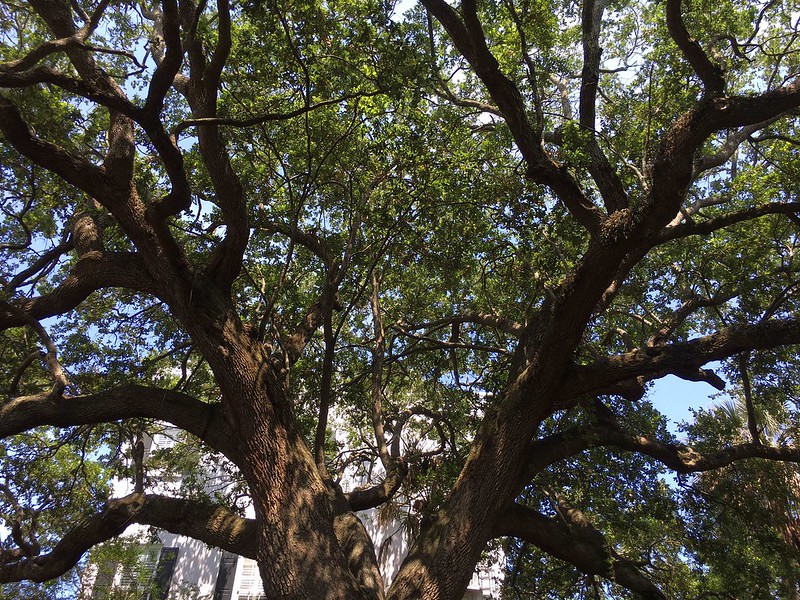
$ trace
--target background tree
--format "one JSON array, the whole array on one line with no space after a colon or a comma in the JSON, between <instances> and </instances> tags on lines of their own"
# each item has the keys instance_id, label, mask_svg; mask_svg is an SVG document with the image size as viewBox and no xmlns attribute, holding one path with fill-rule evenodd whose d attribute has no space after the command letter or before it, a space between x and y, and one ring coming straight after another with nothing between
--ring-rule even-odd
<instances>
[{"instance_id":1,"label":"background tree","mask_svg":"<svg viewBox=\"0 0 800 600\"><path fill-rule=\"evenodd\" d=\"M2 2L0 129L2 136L2 376L8 393L0 411L4 471L0 507L9 534L1 546L0 582L42 582L71 571L86 551L138 523L161 527L258 560L267 595L280 598L460 598L487 542L507 537L511 597L712 597L735 593L717 540L724 537L743 564L759 556L758 571L733 570L757 597L797 594L796 528L795 351L799 338L794 261L798 223L798 19L792 3L555 1L447 2L428 0L401 19L389 2L215 2ZM196 478L172 495L154 493L150 481L167 457L141 455L141 438L167 422L186 432L184 464L195 461L197 445L234 465L231 494L210 497ZM669 374L721 389L726 382L708 364L725 374L744 410L702 412L679 443L644 396L649 382ZM373 546L354 511L404 501L414 545L390 588L384 591ZM360 469L368 486L345 491L337 484L345 468ZM110 498L109 478L129 477L136 491L124 498ZM237 515L239 492L250 497L256 519ZM677 489L663 482L666 469L680 473Z\"/></svg>"}]
</instances>

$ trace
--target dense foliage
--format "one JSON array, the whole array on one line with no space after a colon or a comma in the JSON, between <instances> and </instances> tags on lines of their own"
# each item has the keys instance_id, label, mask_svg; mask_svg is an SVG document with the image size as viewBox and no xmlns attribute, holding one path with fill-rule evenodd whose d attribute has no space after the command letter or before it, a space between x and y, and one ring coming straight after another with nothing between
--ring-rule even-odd
<instances>
[{"instance_id":1,"label":"dense foliage","mask_svg":"<svg viewBox=\"0 0 800 600\"><path fill-rule=\"evenodd\" d=\"M549 0L403 4L377 0L259 2L0 0L0 282L1 478L0 597L70 597L92 547L96 557L125 552L110 542L134 522L166 528L258 560L267 593L276 598L459 598L486 546L501 544L507 561L504 598L797 598L800 593L797 355L800 331L794 254L800 240L800 17L792 2ZM404 514L413 549L388 591L376 571L375 548L352 513L379 505ZM675 435L646 396L653 381L669 374L726 392ZM169 424L185 432L174 449L142 456L143 443ZM224 455L231 487L210 493L201 465ZM165 469L185 474L176 490L155 489ZM130 480L134 493L113 498L113 480ZM256 519L243 518L242 503L254 505ZM349 490L353 475L365 486Z\"/></svg>"}]
</instances>

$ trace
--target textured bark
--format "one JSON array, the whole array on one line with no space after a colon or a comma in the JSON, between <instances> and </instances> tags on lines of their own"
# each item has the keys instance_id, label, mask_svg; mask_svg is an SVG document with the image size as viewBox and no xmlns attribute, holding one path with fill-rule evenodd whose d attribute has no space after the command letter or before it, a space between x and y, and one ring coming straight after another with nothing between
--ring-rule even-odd
<instances>
[{"instance_id":1,"label":"textured bark","mask_svg":"<svg viewBox=\"0 0 800 600\"><path fill-rule=\"evenodd\" d=\"M369 571L352 572L350 566L377 565L372 544L357 551L353 544L358 526L343 510L335 511L337 494L322 480L310 449L296 430L284 382L273 370L271 361L264 348L249 337L236 317L228 311L185 324L192 331L206 319L215 325L202 332L197 330L194 338L214 371L237 436L242 459L240 465L251 491L258 525L257 538L257 557L266 592L270 596L287 599L319 599L374 598L378 590L363 588L381 582L367 576ZM214 305L206 305L207 313L211 313Z\"/></svg>"}]
</instances>

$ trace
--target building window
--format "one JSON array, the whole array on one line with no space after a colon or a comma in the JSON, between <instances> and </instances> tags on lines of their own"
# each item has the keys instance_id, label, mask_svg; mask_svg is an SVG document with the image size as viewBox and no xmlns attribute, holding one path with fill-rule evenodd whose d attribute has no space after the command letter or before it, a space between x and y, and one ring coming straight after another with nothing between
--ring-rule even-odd
<instances>
[{"instance_id":1,"label":"building window","mask_svg":"<svg viewBox=\"0 0 800 600\"><path fill-rule=\"evenodd\" d=\"M180 439L181 433L182 433L181 429L173 426L166 426L161 432L157 433L153 436L153 450L166 450L174 447Z\"/></svg>"},{"instance_id":2,"label":"building window","mask_svg":"<svg viewBox=\"0 0 800 600\"><path fill-rule=\"evenodd\" d=\"M146 592L153 580L157 564L160 551L160 547L156 546L143 546L136 561L122 567L118 589L122 591L142 592Z\"/></svg>"},{"instance_id":3,"label":"building window","mask_svg":"<svg viewBox=\"0 0 800 600\"><path fill-rule=\"evenodd\" d=\"M144 545L137 548L137 555L133 560L115 564L110 563L100 567L97 574L92 595L93 600L103 600L110 598L129 600L163 600L167 598L178 553L178 547L163 547L156 545Z\"/></svg>"},{"instance_id":4,"label":"building window","mask_svg":"<svg viewBox=\"0 0 800 600\"><path fill-rule=\"evenodd\" d=\"M237 600L267 600L263 586L263 583L259 572L257 563L254 560L245 558L243 561L242 571L238 593Z\"/></svg>"}]
</instances>

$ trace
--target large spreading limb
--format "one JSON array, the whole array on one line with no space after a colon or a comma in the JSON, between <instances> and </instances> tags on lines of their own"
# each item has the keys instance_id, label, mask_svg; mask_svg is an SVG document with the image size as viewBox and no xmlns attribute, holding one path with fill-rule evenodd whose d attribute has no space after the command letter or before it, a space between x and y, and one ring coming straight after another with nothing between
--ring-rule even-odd
<instances>
[{"instance_id":1,"label":"large spreading limb","mask_svg":"<svg viewBox=\"0 0 800 600\"><path fill-rule=\"evenodd\" d=\"M206 270L206 275L222 289L227 292L240 272L242 264L242 258L250 236L250 223L244 196L244 188L231 163L229 151L218 126L208 125L197 129L200 152L215 192L215 201L221 210L226 229L225 237L215 248ZM231 34L230 7L227 0L219 0L217 4L219 29L219 38L210 60L206 59L207 49L198 36L191 35L185 40L190 69L189 83L182 90L191 108L193 118L212 119L217 118L217 98L221 73L231 48ZM182 20L184 30L193 31L197 12L193 2L187 2L184 7ZM164 216L188 208L189 197L180 202L170 202L159 209Z\"/></svg>"},{"instance_id":2,"label":"large spreading limb","mask_svg":"<svg viewBox=\"0 0 800 600\"><path fill-rule=\"evenodd\" d=\"M14 69L5 64L0 64L0 88L16 88L27 87L39 84L51 84L113 110L133 119L141 118L141 111L127 100L114 93L94 87L79 79L72 77L46 65L37 65L25 70Z\"/></svg>"},{"instance_id":3,"label":"large spreading limb","mask_svg":"<svg viewBox=\"0 0 800 600\"><path fill-rule=\"evenodd\" d=\"M587 365L576 365L569 369L560 392L561 399L574 398L587 393L597 393L613 384L638 377L650 380L672 374L691 380L701 380L703 374L700 369L705 363L730 357L744 351L774 348L781 346L800 343L800 319L773 319L754 324L728 327L712 334L683 342L635 350L595 361Z\"/></svg>"},{"instance_id":4,"label":"large spreading limb","mask_svg":"<svg viewBox=\"0 0 800 600\"><path fill-rule=\"evenodd\" d=\"M66 427L115 421L133 418L153 418L169 422L189 432L229 458L235 463L240 462L238 445L220 406L204 403L184 393L172 390L135 385L125 385L94 394L54 399L48 396L26 396L14 398L0 406L0 439L41 426Z\"/></svg>"},{"instance_id":5,"label":"large spreading limb","mask_svg":"<svg viewBox=\"0 0 800 600\"><path fill-rule=\"evenodd\" d=\"M707 94L692 108L678 118L663 136L651 168L652 182L647 200L639 206L626 218L620 219L622 226L631 230L624 238L641 253L653 246L653 233L660 230L674 219L687 195L695 170L694 155L710 135L723 130L743 128L753 125L767 122L800 106L800 78L795 77L791 82L784 86L761 94L749 96L722 96L718 94ZM678 7L680 2L671 2L672 9Z\"/></svg>"},{"instance_id":6,"label":"large spreading limb","mask_svg":"<svg viewBox=\"0 0 800 600\"><path fill-rule=\"evenodd\" d=\"M224 507L204 503L196 500L180 499L140 493L135 493L124 497L110 500L102 512L83 518L46 554L4 561L0 566L0 583L5 583L26 580L41 582L58 577L76 565L85 552L93 546L120 535L129 525L137 523L159 527L171 532L198 539L208 544L251 558L256 558L257 528L254 520L242 518Z\"/></svg>"},{"instance_id":7,"label":"large spreading limb","mask_svg":"<svg viewBox=\"0 0 800 600\"><path fill-rule=\"evenodd\" d=\"M374 508L383 504L392 499L399 489L408 473L408 469L404 461L398 459L392 463L389 470L381 481L377 484L364 489L357 489L345 494L350 510L355 511L360 511Z\"/></svg>"},{"instance_id":8,"label":"large spreading limb","mask_svg":"<svg viewBox=\"0 0 800 600\"><path fill-rule=\"evenodd\" d=\"M69 152L57 145L34 136L30 127L11 100L0 96L0 131L9 143L15 147L19 152L37 164L55 173L63 179L89 195L100 200L106 197L108 189L105 179L105 170L82 157Z\"/></svg>"},{"instance_id":9,"label":"large spreading limb","mask_svg":"<svg viewBox=\"0 0 800 600\"><path fill-rule=\"evenodd\" d=\"M800 106L800 76L785 86L756 96L736 96L704 98L694 107L678 118L663 138L652 166L652 189L647 200L634 214L634 219L640 225L634 230L642 234L651 235L668 224L678 213L692 182L695 166L693 155L713 133L727 129L734 129L764 122L786 113ZM635 236L629 236L628 240L651 247L655 240L637 240Z\"/></svg>"},{"instance_id":10,"label":"large spreading limb","mask_svg":"<svg viewBox=\"0 0 800 600\"><path fill-rule=\"evenodd\" d=\"M735 444L712 450L700 451L686 444L663 442L644 435L626 431L609 409L605 408L596 411L596 423L589 426L572 428L536 441L529 446L526 458L527 469L519 484L519 490L539 473L552 464L577 455L590 448L607 447L646 455L657 460L676 472L684 474L709 471L725 467L739 461L757 458L782 462L800 463L800 449L788 446L770 446L755 442Z\"/></svg>"},{"instance_id":11,"label":"large spreading limb","mask_svg":"<svg viewBox=\"0 0 800 600\"><path fill-rule=\"evenodd\" d=\"M666 597L633 562L617 553L602 533L598 531L582 512L561 500L559 514L563 518L550 518L518 504L512 504L498 518L495 536L511 536L530 542L548 554L572 564L584 573L601 576L614 582L648 600L662 600Z\"/></svg>"},{"instance_id":12,"label":"large spreading limb","mask_svg":"<svg viewBox=\"0 0 800 600\"><path fill-rule=\"evenodd\" d=\"M154 294L156 291L154 283L145 269L141 258L133 253L89 253L79 259L62 282L53 290L45 294L31 298L20 298L12 301L13 305L0 300L0 330L26 325L26 319L20 314L20 310L32 318L41 319L65 313L73 309L94 292L104 288L119 287Z\"/></svg>"},{"instance_id":13,"label":"large spreading limb","mask_svg":"<svg viewBox=\"0 0 800 600\"><path fill-rule=\"evenodd\" d=\"M675 225L667 227L660 231L656 239L658 244L694 235L706 235L735 224L742 223L768 215L785 215L794 220L800 219L800 202L772 202L763 204L747 209L736 211L701 221L685 221Z\"/></svg>"},{"instance_id":14,"label":"large spreading limb","mask_svg":"<svg viewBox=\"0 0 800 600\"><path fill-rule=\"evenodd\" d=\"M177 2L173 0L165 0L161 3L164 8L158 12L161 26L157 34L163 35L163 40L166 50L164 55L158 55L157 67L151 79L145 104L145 110L155 115L160 113L166 95L181 67L183 54L180 36L180 16Z\"/></svg>"},{"instance_id":15,"label":"large spreading limb","mask_svg":"<svg viewBox=\"0 0 800 600\"><path fill-rule=\"evenodd\" d=\"M184 167L183 157L175 137L168 135L160 118L165 97L170 88L180 76L179 72L183 61L183 52L180 33L180 12L176 0L164 0L162 9L156 9L157 17L152 13L146 13L159 21L157 36L162 36L166 52L162 55L162 48L154 51L157 67L150 84L140 123L147 133L164 165L172 186L169 193L149 208L150 219L162 230L162 235L168 235L163 230L163 220L189 209L191 202L190 186Z\"/></svg>"},{"instance_id":16,"label":"large spreading limb","mask_svg":"<svg viewBox=\"0 0 800 600\"><path fill-rule=\"evenodd\" d=\"M796 77L785 86L758 95L750 96L730 96L710 101L712 113L708 123L714 127L713 131L743 127L768 122L781 115L800 107L800 77Z\"/></svg>"},{"instance_id":17,"label":"large spreading limb","mask_svg":"<svg viewBox=\"0 0 800 600\"><path fill-rule=\"evenodd\" d=\"M541 137L528 119L523 99L516 85L501 72L497 61L488 48L477 15L474 1L463 2L463 20L453 8L443 0L423 0L423 4L445 28L462 54L469 62L503 115L513 135L518 148L527 165L527 177L533 181L550 187L578 221L589 231L596 231L602 218L602 212L589 199L565 167L557 164L546 154L541 145Z\"/></svg>"},{"instance_id":18,"label":"large spreading limb","mask_svg":"<svg viewBox=\"0 0 800 600\"><path fill-rule=\"evenodd\" d=\"M593 426L565 431L534 442L529 449L529 465L528 476L523 485L547 466L593 447L611 447L647 455L679 473L691 473L715 470L739 461L753 458L800 463L800 449L789 447L770 447L755 442L728 446L712 451L700 452L687 445L661 442L648 437L624 431L610 411L598 412L597 421ZM510 535L530 542L551 555L571 563L585 573L601 575L645 597L663 598L659 591L633 563L617 555L605 540L582 513L558 499L560 520L548 518L530 509L514 504L499 515L496 535Z\"/></svg>"},{"instance_id":19,"label":"large spreading limb","mask_svg":"<svg viewBox=\"0 0 800 600\"><path fill-rule=\"evenodd\" d=\"M784 446L768 446L757 443L736 444L710 452L701 452L691 446L665 443L647 437L626 432L619 427L606 424L597 428L594 446L610 446L652 457L678 473L690 473L703 472L718 469L739 461L754 458L783 462L800 463L800 448Z\"/></svg>"}]
</instances>

